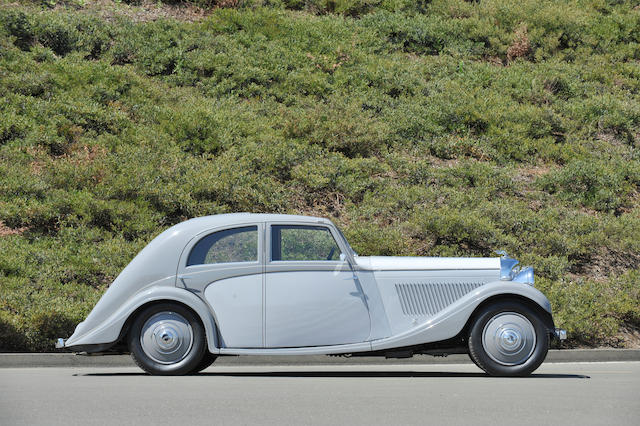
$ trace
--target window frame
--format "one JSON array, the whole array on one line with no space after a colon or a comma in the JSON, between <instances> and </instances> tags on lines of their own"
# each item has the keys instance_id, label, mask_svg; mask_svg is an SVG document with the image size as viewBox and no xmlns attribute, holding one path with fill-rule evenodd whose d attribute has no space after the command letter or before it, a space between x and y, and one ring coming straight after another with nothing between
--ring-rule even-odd
<instances>
[{"instance_id":1,"label":"window frame","mask_svg":"<svg viewBox=\"0 0 640 426\"><path fill-rule=\"evenodd\" d=\"M200 233L192 239L183 252L184 259L181 263L183 268L188 269L196 269L235 266L233 265L244 266L253 266L263 264L263 241L264 227L262 223L248 223L246 224L239 224L232 226L226 226L207 230ZM188 262L194 248L205 238L211 235L221 232L244 228L250 228L255 227L257 242L257 253L256 260L246 261L225 262L213 263L201 263L189 265Z\"/></svg>"},{"instance_id":2,"label":"window frame","mask_svg":"<svg viewBox=\"0 0 640 426\"><path fill-rule=\"evenodd\" d=\"M267 231L265 239L265 250L266 248L265 259L267 264L286 264L290 263L299 265L304 263L322 265L332 265L344 263L344 260L339 259L331 260L272 260L273 253L272 251L273 245L273 226L282 226L304 228L319 228L326 229L333 239L341 254L346 254L345 249L339 238L337 238L336 233L332 227L322 223L315 223L301 222L297 223L287 222L270 222L267 227Z\"/></svg>"}]
</instances>

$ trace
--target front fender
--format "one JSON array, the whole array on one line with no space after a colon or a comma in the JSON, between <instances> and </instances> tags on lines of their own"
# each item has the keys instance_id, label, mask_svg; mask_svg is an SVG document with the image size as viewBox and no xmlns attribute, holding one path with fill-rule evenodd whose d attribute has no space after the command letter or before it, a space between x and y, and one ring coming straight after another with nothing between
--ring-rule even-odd
<instances>
[{"instance_id":1,"label":"front fender","mask_svg":"<svg viewBox=\"0 0 640 426\"><path fill-rule=\"evenodd\" d=\"M190 291L172 286L155 286L143 290L135 294L124 302L114 313L101 323L89 330L82 330L82 334L75 333L66 341L64 346L72 350L76 347L83 347L89 345L99 345L103 347L108 344L116 343L119 338L126 322L133 313L141 306L156 301L173 301L181 303L193 309L201 319L205 329L209 351L213 353L219 353L215 321L207 305L199 298Z\"/></svg>"},{"instance_id":2,"label":"front fender","mask_svg":"<svg viewBox=\"0 0 640 426\"><path fill-rule=\"evenodd\" d=\"M399 347L410 346L441 341L453 338L461 332L476 308L485 301L496 296L518 296L529 300L551 314L551 304L544 294L532 286L510 281L494 281L477 288L424 322L405 332L383 339L372 341L372 350L378 350Z\"/></svg>"}]
</instances>

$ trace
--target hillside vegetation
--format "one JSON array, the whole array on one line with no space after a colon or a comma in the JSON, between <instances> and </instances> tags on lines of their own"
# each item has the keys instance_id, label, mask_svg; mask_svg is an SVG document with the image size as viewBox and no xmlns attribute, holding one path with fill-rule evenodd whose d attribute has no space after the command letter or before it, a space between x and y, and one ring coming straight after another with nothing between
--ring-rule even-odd
<instances>
[{"instance_id":1,"label":"hillside vegetation","mask_svg":"<svg viewBox=\"0 0 640 426\"><path fill-rule=\"evenodd\" d=\"M71 1L1 1L0 6L0 350L50 351L54 337L70 335L119 272L147 242L168 226L195 216L239 211L313 214L332 218L362 255L491 256L500 248L537 270L536 286L550 296L557 322L569 331L571 345L637 346L640 326L640 11L636 1L616 0L412 0L204 1L182 4Z\"/></svg>"}]
</instances>

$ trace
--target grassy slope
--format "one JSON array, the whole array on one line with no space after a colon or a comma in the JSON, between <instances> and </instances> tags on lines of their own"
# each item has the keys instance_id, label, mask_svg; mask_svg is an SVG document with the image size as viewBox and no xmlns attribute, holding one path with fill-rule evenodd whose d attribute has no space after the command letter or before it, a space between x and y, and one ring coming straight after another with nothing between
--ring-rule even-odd
<instances>
[{"instance_id":1,"label":"grassy slope","mask_svg":"<svg viewBox=\"0 0 640 426\"><path fill-rule=\"evenodd\" d=\"M48 9L29 3L0 2L0 350L50 350L51 338L70 334L118 273L152 237L170 225L190 217L233 211L312 213L333 218L361 254L487 256L500 247L537 269L537 286L551 298L557 321L568 329L573 343L625 345L622 332L640 327L640 65L640 12L633 2L520 0L467 2L342 1L333 3L317 0L263 8L215 9L208 17L193 23L170 19L144 23L142 9L106 1Z\"/></svg>"}]
</instances>

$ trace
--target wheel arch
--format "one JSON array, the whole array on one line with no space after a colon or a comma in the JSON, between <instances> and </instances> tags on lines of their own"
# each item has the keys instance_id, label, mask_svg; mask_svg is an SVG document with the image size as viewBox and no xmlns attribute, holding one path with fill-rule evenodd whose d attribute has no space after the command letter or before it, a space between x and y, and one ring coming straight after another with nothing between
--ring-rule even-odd
<instances>
[{"instance_id":1,"label":"wheel arch","mask_svg":"<svg viewBox=\"0 0 640 426\"><path fill-rule=\"evenodd\" d=\"M218 353L218 344L217 326L215 323L215 319L211 319L210 323L203 318L202 313L183 301L172 298L162 298L149 301L142 304L135 308L133 312L130 313L122 327L118 337L118 342L124 342L126 339L132 324L138 315L146 309L152 306L169 303L179 305L192 312L199 321L205 330L207 345L209 352ZM214 330L209 330L212 326ZM212 352L212 342L214 349Z\"/></svg>"},{"instance_id":2,"label":"wheel arch","mask_svg":"<svg viewBox=\"0 0 640 426\"><path fill-rule=\"evenodd\" d=\"M520 302L540 315L540 317L548 331L552 333L555 328L553 318L551 313L546 310L535 301L523 295L512 293L504 293L500 294L494 295L485 299L476 306L467 320L458 336L466 340L466 338L473 323L481 311L488 306L496 303L514 301Z\"/></svg>"}]
</instances>

